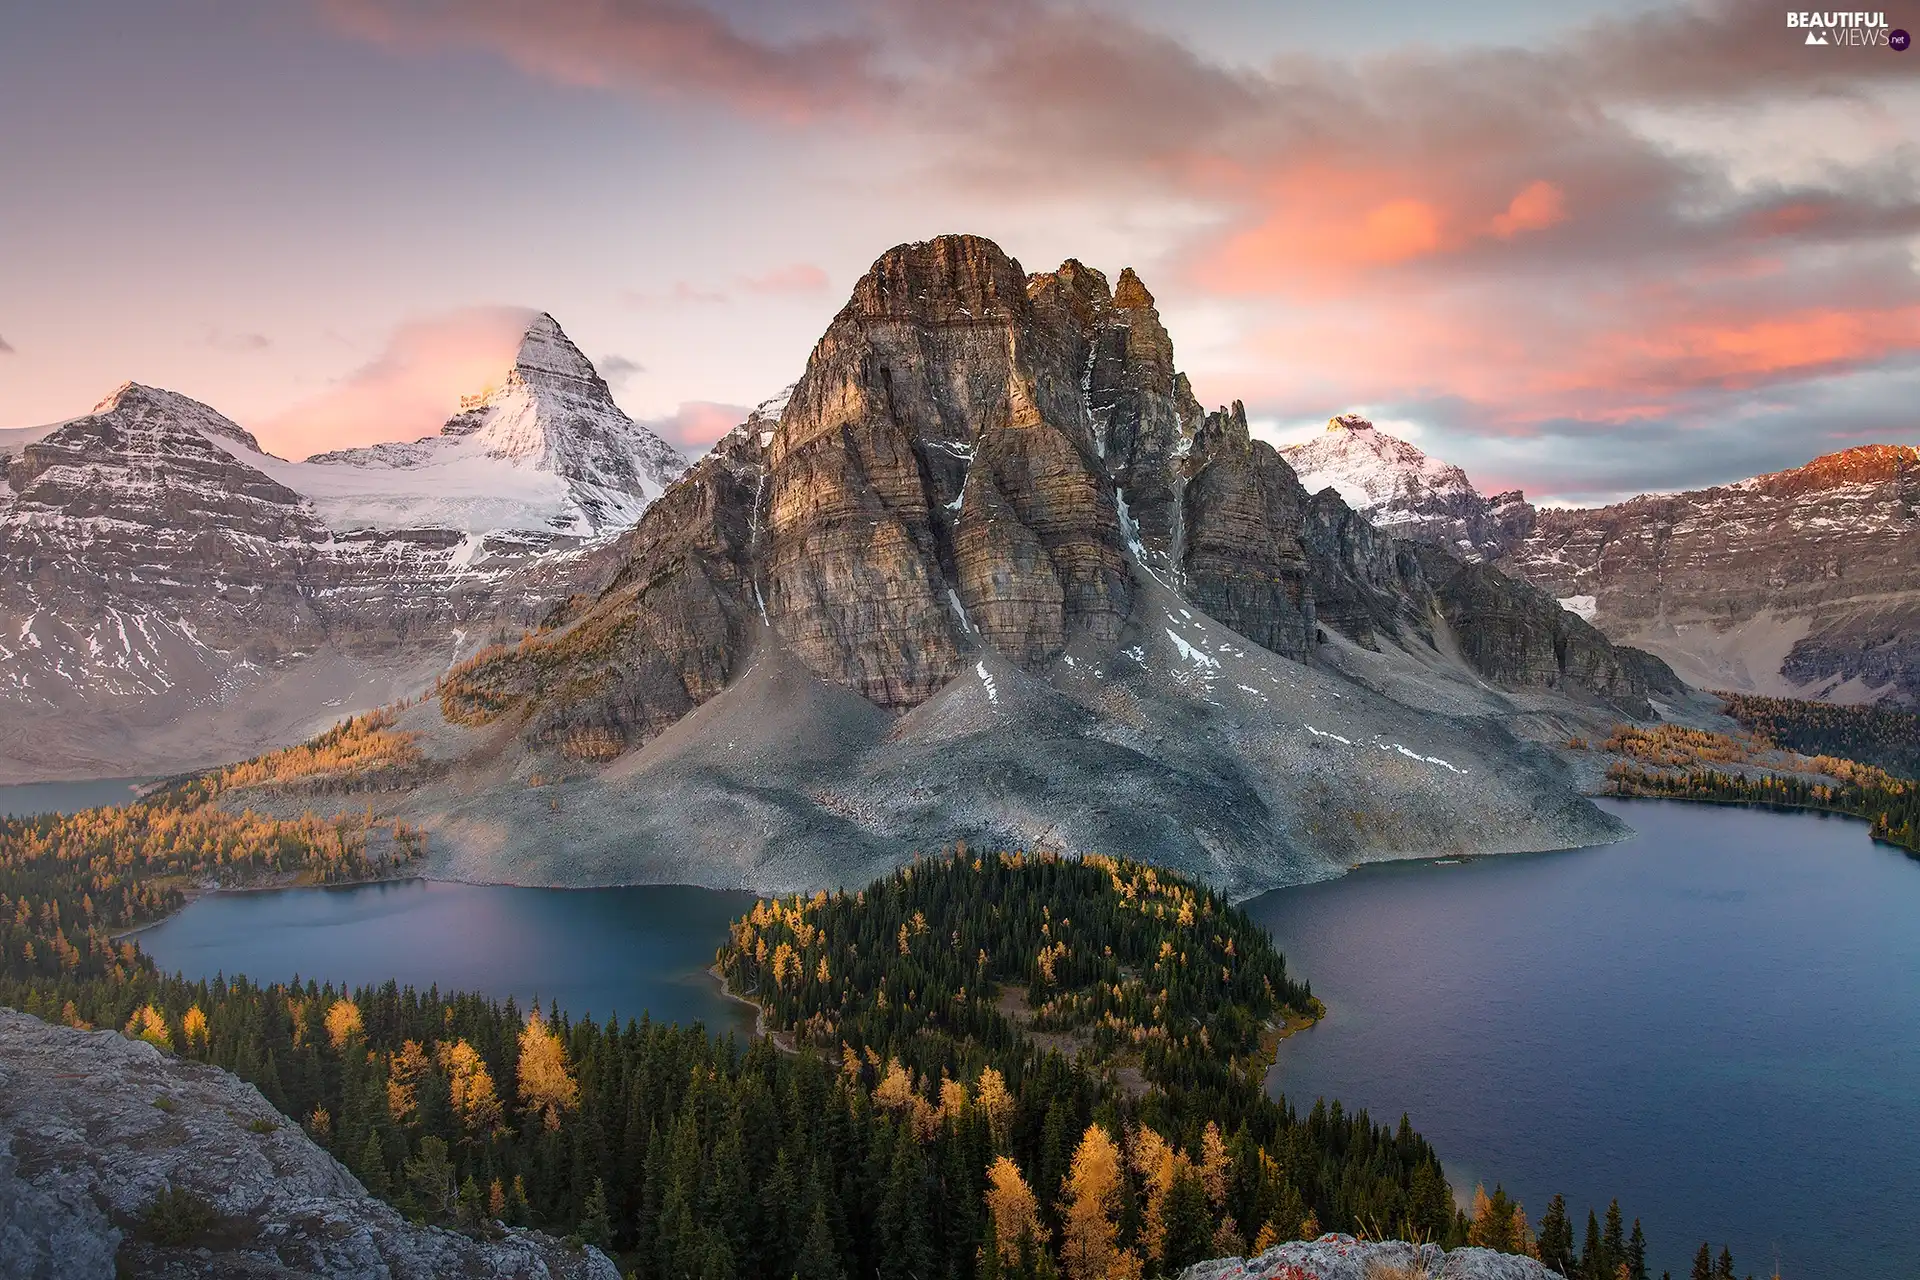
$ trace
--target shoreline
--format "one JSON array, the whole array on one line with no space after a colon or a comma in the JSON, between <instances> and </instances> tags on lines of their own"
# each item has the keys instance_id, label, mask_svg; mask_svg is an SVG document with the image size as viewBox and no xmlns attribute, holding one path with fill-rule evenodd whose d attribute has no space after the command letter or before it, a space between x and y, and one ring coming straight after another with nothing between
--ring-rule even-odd
<instances>
[{"instance_id":1,"label":"shoreline","mask_svg":"<svg viewBox=\"0 0 1920 1280\"><path fill-rule=\"evenodd\" d=\"M205 897L226 894L235 895L305 889L353 888L379 884L393 884L432 880L427 875L412 874L327 882L293 880L281 883L258 883L238 885L212 885L196 884L182 890L183 900L179 907L160 916L111 935L110 940L117 943L157 927L173 919L194 903Z\"/></svg>"}]
</instances>

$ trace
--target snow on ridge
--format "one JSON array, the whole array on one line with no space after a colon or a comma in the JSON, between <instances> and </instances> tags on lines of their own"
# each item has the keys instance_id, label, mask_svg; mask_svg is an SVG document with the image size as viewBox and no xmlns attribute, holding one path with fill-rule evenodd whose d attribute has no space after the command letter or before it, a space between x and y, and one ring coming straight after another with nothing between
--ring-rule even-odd
<instances>
[{"instance_id":1,"label":"snow on ridge","mask_svg":"<svg viewBox=\"0 0 1920 1280\"><path fill-rule=\"evenodd\" d=\"M1593 595L1574 595L1558 599L1557 603L1565 610L1578 616L1589 623L1593 622L1598 612L1597 597Z\"/></svg>"}]
</instances>

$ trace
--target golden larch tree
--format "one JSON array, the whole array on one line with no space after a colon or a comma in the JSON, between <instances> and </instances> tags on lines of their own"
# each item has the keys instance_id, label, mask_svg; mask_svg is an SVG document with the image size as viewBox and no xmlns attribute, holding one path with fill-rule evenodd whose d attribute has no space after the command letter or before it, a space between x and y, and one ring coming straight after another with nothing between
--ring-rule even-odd
<instances>
[{"instance_id":1,"label":"golden larch tree","mask_svg":"<svg viewBox=\"0 0 1920 1280\"><path fill-rule=\"evenodd\" d=\"M575 1107L578 1102L578 1084L568 1069L565 1048L557 1033L551 1031L537 1008L530 1012L519 1039L518 1089L521 1100L528 1111L541 1114L548 1129L558 1129L561 1112Z\"/></svg>"},{"instance_id":2,"label":"golden larch tree","mask_svg":"<svg viewBox=\"0 0 1920 1280\"><path fill-rule=\"evenodd\" d=\"M1124 1193L1120 1150L1102 1126L1090 1124L1075 1152L1062 1194L1062 1261L1068 1280L1108 1280L1117 1268L1124 1275L1130 1264L1116 1249L1118 1215Z\"/></svg>"},{"instance_id":3,"label":"golden larch tree","mask_svg":"<svg viewBox=\"0 0 1920 1280\"><path fill-rule=\"evenodd\" d=\"M1050 1236L1040 1219L1038 1202L1016 1163L1006 1156L999 1156L987 1171L986 1205L993 1225L997 1249L1002 1263L1011 1265L1016 1262L1022 1235L1029 1233L1035 1249L1045 1248Z\"/></svg>"},{"instance_id":4,"label":"golden larch tree","mask_svg":"<svg viewBox=\"0 0 1920 1280\"><path fill-rule=\"evenodd\" d=\"M351 1037L363 1033L364 1027L361 1012L353 1001L341 997L329 1007L325 1016L325 1022L330 1042L336 1050L343 1047Z\"/></svg>"}]
</instances>

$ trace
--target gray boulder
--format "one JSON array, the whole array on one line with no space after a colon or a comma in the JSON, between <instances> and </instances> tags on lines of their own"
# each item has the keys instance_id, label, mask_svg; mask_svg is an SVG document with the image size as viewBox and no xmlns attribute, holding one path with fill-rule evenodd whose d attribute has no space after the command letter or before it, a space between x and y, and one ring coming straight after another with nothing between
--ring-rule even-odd
<instances>
[{"instance_id":1,"label":"gray boulder","mask_svg":"<svg viewBox=\"0 0 1920 1280\"><path fill-rule=\"evenodd\" d=\"M442 1229L413 1224L370 1194L346 1169L267 1103L256 1089L218 1068L190 1063L118 1034L53 1026L14 1010L0 1009L0 1280L94 1280L102 1276L420 1278L454 1276L533 1280L620 1280L613 1264L595 1248L574 1249L541 1233L514 1230L484 1242ZM141 1220L167 1189L190 1193L213 1210L210 1222L183 1243L166 1245L149 1238Z\"/></svg>"},{"instance_id":2,"label":"gray boulder","mask_svg":"<svg viewBox=\"0 0 1920 1280\"><path fill-rule=\"evenodd\" d=\"M1390 1275L1395 1280L1564 1280L1559 1274L1533 1259L1470 1246L1447 1251L1434 1244L1416 1245L1400 1241L1360 1241L1348 1235L1330 1233L1311 1241L1293 1241L1278 1245L1253 1258L1223 1258L1197 1264L1184 1272L1180 1280L1383 1280Z\"/></svg>"}]
</instances>

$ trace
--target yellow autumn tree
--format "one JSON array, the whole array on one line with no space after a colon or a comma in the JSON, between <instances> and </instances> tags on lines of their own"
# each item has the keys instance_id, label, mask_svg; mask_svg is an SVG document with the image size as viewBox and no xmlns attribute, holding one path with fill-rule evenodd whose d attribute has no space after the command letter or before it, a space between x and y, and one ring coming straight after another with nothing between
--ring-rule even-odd
<instances>
[{"instance_id":1,"label":"yellow autumn tree","mask_svg":"<svg viewBox=\"0 0 1920 1280\"><path fill-rule=\"evenodd\" d=\"M329 1007L325 1016L325 1023L331 1044L336 1049L343 1047L349 1038L362 1033L364 1028L361 1012L353 1001L341 997Z\"/></svg>"},{"instance_id":2,"label":"yellow autumn tree","mask_svg":"<svg viewBox=\"0 0 1920 1280\"><path fill-rule=\"evenodd\" d=\"M1176 1167L1176 1157L1173 1148L1153 1128L1142 1126L1133 1132L1129 1152L1131 1166L1145 1189L1146 1203L1139 1234L1140 1243L1150 1258L1159 1259L1163 1250L1165 1229L1164 1216L1165 1199L1172 1184Z\"/></svg>"},{"instance_id":3,"label":"yellow autumn tree","mask_svg":"<svg viewBox=\"0 0 1920 1280\"><path fill-rule=\"evenodd\" d=\"M519 1039L518 1089L522 1103L528 1111L541 1114L548 1129L558 1129L561 1112L572 1109L578 1102L578 1086L568 1067L565 1048L558 1035L550 1029L537 1008L530 1012Z\"/></svg>"},{"instance_id":4,"label":"yellow autumn tree","mask_svg":"<svg viewBox=\"0 0 1920 1280\"><path fill-rule=\"evenodd\" d=\"M390 1117L397 1123L404 1123L413 1117L417 1109L417 1095L418 1081L428 1068L429 1061L421 1043L407 1039L398 1053L394 1054L389 1065L387 1092Z\"/></svg>"},{"instance_id":5,"label":"yellow autumn tree","mask_svg":"<svg viewBox=\"0 0 1920 1280\"><path fill-rule=\"evenodd\" d=\"M1199 1171L1209 1199L1217 1209L1225 1204L1232 1162L1226 1143L1216 1122L1209 1120L1203 1132Z\"/></svg>"},{"instance_id":6,"label":"yellow autumn tree","mask_svg":"<svg viewBox=\"0 0 1920 1280\"><path fill-rule=\"evenodd\" d=\"M1124 1192L1120 1150L1102 1126L1090 1124L1075 1152L1062 1194L1062 1262L1068 1280L1109 1280L1138 1270L1137 1260L1116 1250L1117 1220Z\"/></svg>"},{"instance_id":7,"label":"yellow autumn tree","mask_svg":"<svg viewBox=\"0 0 1920 1280\"><path fill-rule=\"evenodd\" d=\"M481 1134L489 1133L501 1125L502 1107L491 1075L483 1058L466 1040L460 1039L450 1044L442 1043L436 1051L436 1063L449 1080L451 1103L454 1113L469 1130Z\"/></svg>"},{"instance_id":8,"label":"yellow autumn tree","mask_svg":"<svg viewBox=\"0 0 1920 1280\"><path fill-rule=\"evenodd\" d=\"M997 1148L1004 1148L1008 1140L1014 1109L1014 1100L1008 1090L1003 1075L989 1065L983 1068L974 1090L974 1103L986 1117Z\"/></svg>"},{"instance_id":9,"label":"yellow autumn tree","mask_svg":"<svg viewBox=\"0 0 1920 1280\"><path fill-rule=\"evenodd\" d=\"M1034 1248L1044 1248L1050 1236L1040 1219L1038 1202L1016 1163L1006 1156L1000 1156L987 1170L986 1204L993 1226L998 1254L1004 1265L1016 1263L1023 1234L1030 1233Z\"/></svg>"},{"instance_id":10,"label":"yellow autumn tree","mask_svg":"<svg viewBox=\"0 0 1920 1280\"><path fill-rule=\"evenodd\" d=\"M134 1012L123 1033L130 1038L146 1041L162 1049L171 1050L172 1044L171 1033L163 1013L154 1005L150 1003Z\"/></svg>"},{"instance_id":11,"label":"yellow autumn tree","mask_svg":"<svg viewBox=\"0 0 1920 1280\"><path fill-rule=\"evenodd\" d=\"M195 1004L184 1014L182 1027L184 1040L189 1051L196 1049L203 1051L207 1048L209 1040L209 1025L207 1015Z\"/></svg>"}]
</instances>

